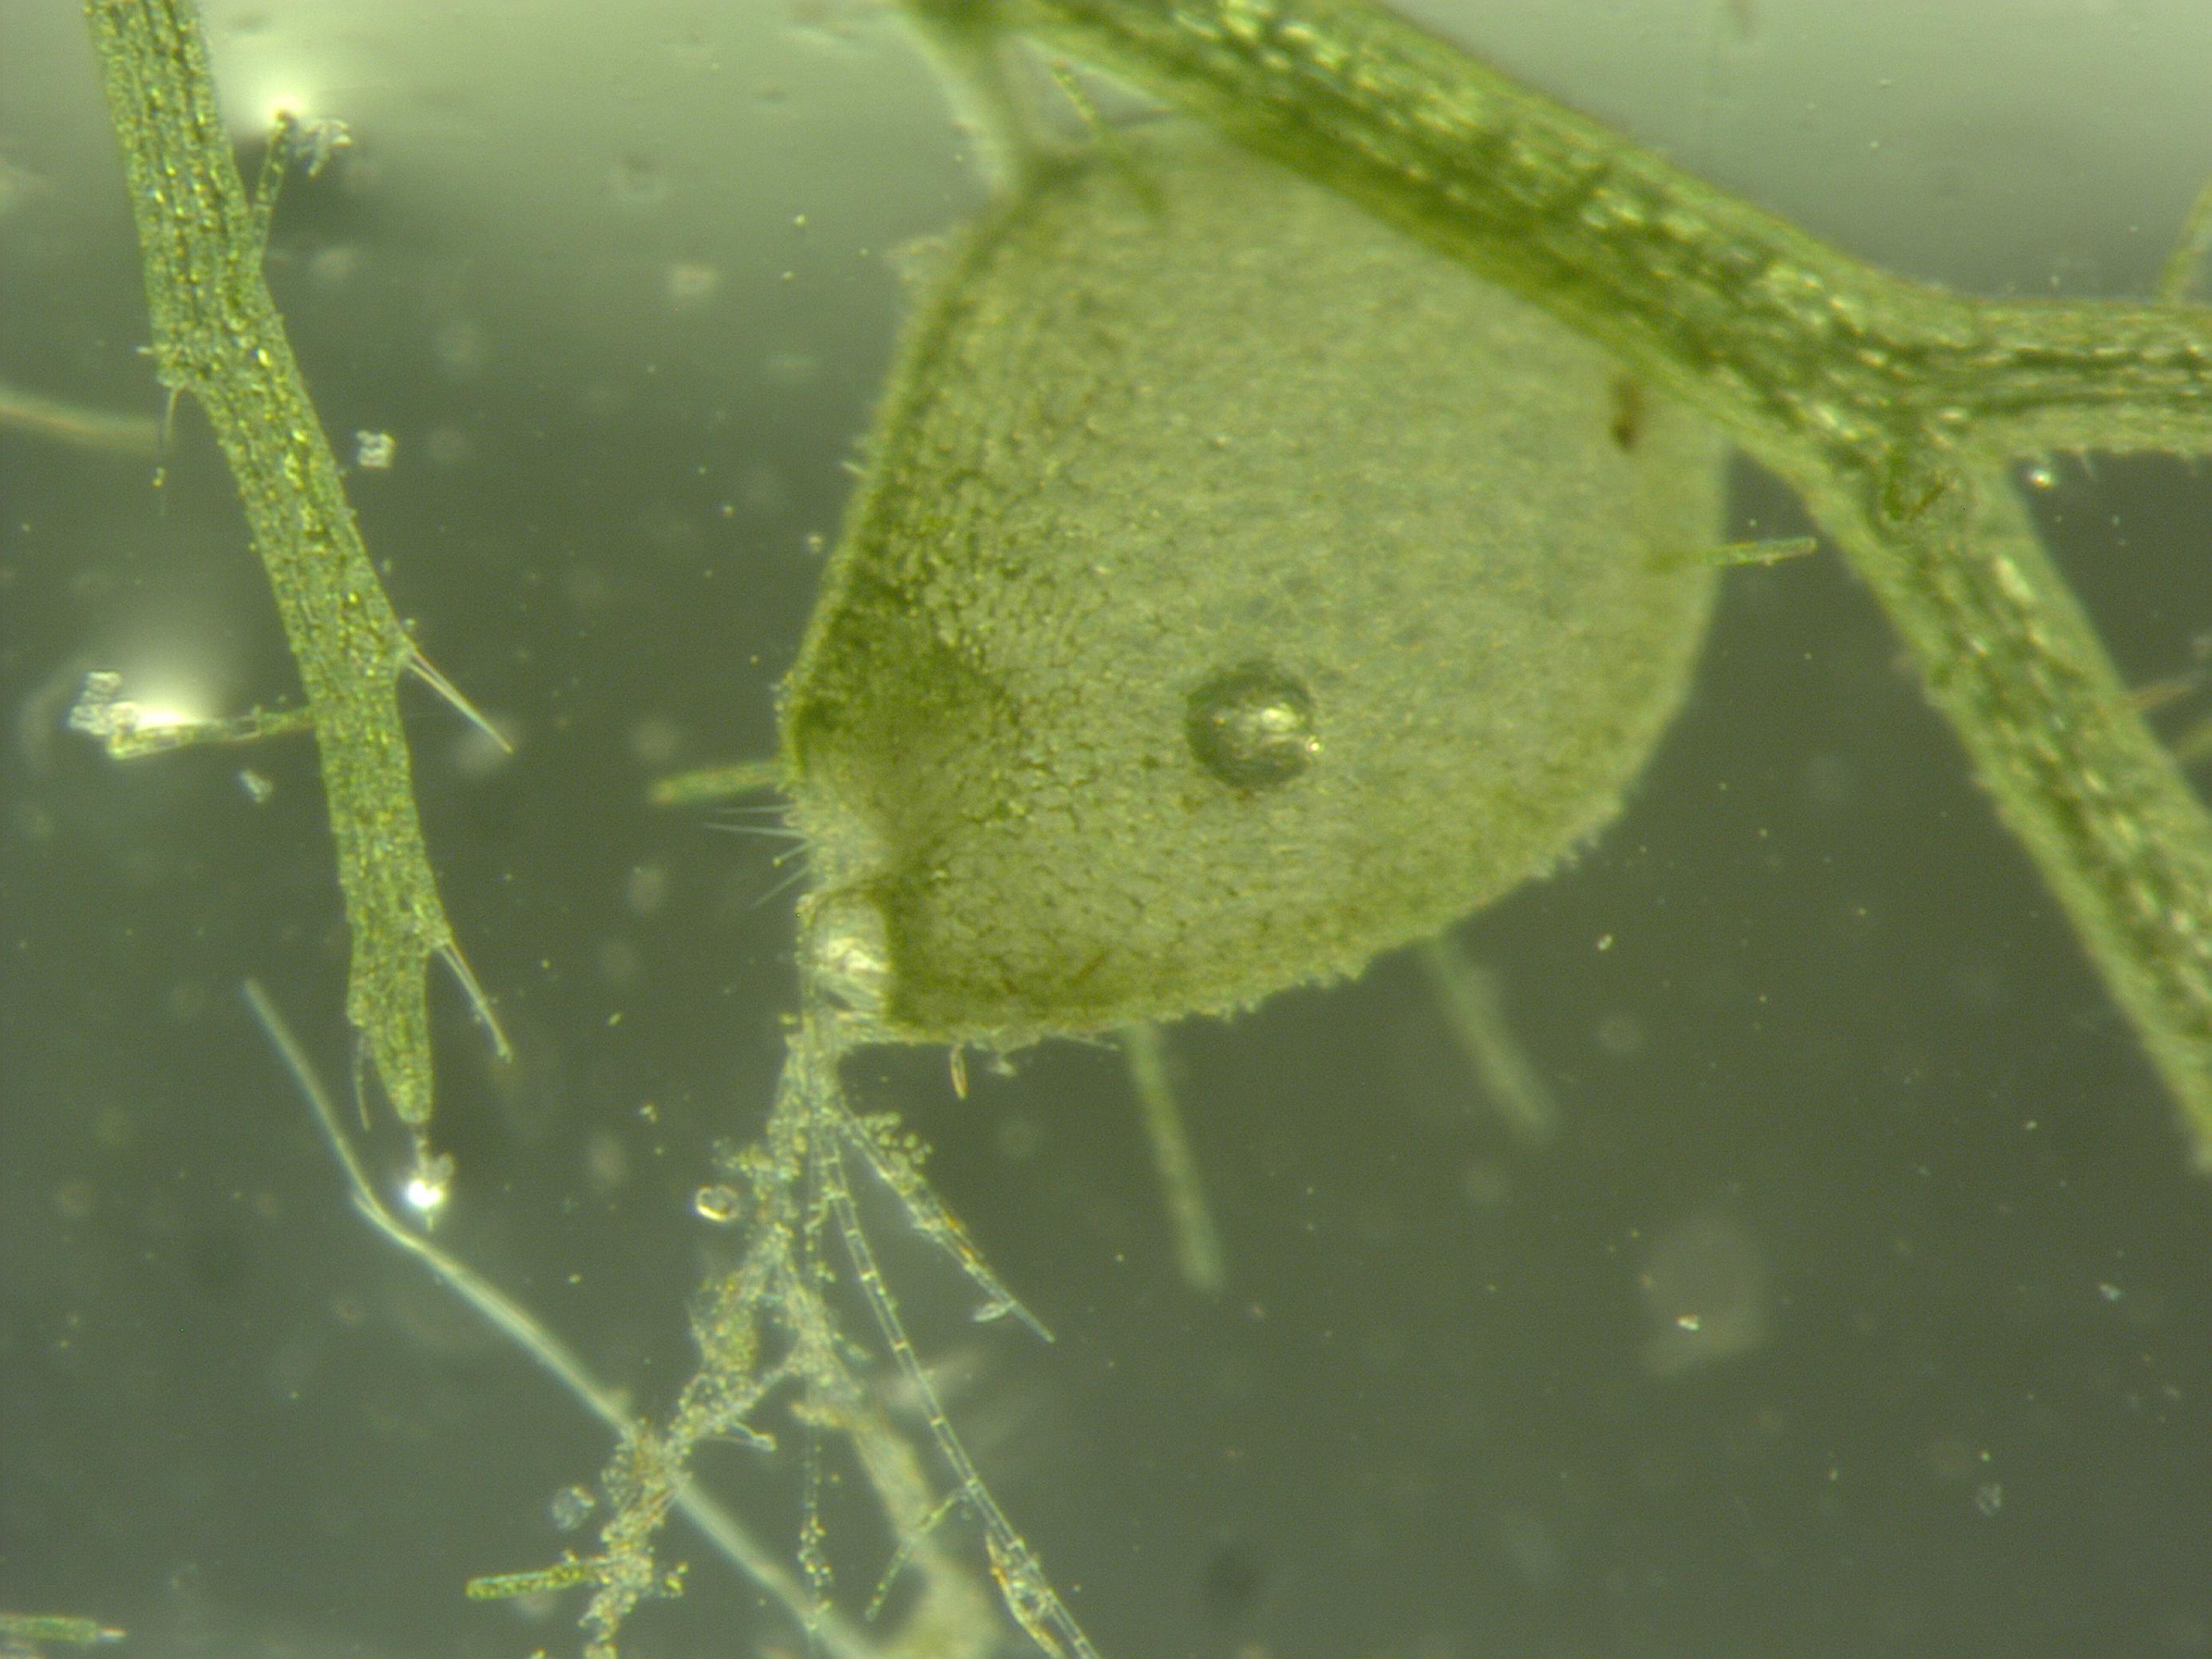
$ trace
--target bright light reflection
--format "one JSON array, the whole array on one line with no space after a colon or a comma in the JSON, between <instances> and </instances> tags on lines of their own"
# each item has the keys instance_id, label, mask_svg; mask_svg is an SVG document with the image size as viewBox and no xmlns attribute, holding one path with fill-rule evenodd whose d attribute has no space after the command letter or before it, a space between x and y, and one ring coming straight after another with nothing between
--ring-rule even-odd
<instances>
[{"instance_id":1,"label":"bright light reflection","mask_svg":"<svg viewBox=\"0 0 2212 1659\"><path fill-rule=\"evenodd\" d=\"M142 732L160 729L195 726L205 723L210 717L172 703L140 702L136 704L137 714L134 728Z\"/></svg>"},{"instance_id":2,"label":"bright light reflection","mask_svg":"<svg viewBox=\"0 0 2212 1659\"><path fill-rule=\"evenodd\" d=\"M439 1211L446 1203L450 1194L449 1170L441 1169L432 1172L419 1172L410 1177L403 1188L404 1199L408 1206L417 1213L426 1229L433 1224Z\"/></svg>"}]
</instances>

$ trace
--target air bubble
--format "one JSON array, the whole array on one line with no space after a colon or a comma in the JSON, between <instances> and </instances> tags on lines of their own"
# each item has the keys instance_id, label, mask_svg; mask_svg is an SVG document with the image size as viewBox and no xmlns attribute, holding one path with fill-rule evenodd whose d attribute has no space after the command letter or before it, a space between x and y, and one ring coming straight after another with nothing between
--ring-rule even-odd
<instances>
[{"instance_id":1,"label":"air bubble","mask_svg":"<svg viewBox=\"0 0 2212 1659\"><path fill-rule=\"evenodd\" d=\"M580 1485L571 1485L556 1494L550 1505L551 1516L556 1529L565 1533L576 1531L583 1526L597 1506L597 1499L592 1492Z\"/></svg>"},{"instance_id":2,"label":"air bubble","mask_svg":"<svg viewBox=\"0 0 2212 1659\"><path fill-rule=\"evenodd\" d=\"M1272 662L1255 659L1212 676L1188 696L1185 732L1194 757L1212 775L1235 789L1248 793L1278 787L1304 772L1320 750L1313 698L1304 683Z\"/></svg>"},{"instance_id":3,"label":"air bubble","mask_svg":"<svg viewBox=\"0 0 2212 1659\"><path fill-rule=\"evenodd\" d=\"M732 1224L740 1218L743 1208L742 1197L736 1189L726 1184L716 1183L702 1187L696 1193L693 1202L695 1212L703 1219L719 1225Z\"/></svg>"}]
</instances>

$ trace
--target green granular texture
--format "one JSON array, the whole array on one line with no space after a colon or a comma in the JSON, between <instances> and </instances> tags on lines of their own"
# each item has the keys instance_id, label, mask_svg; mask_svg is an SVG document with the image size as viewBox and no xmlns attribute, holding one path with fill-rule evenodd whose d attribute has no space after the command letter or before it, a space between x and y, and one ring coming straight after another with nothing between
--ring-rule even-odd
<instances>
[{"instance_id":1,"label":"green granular texture","mask_svg":"<svg viewBox=\"0 0 2212 1659\"><path fill-rule=\"evenodd\" d=\"M1171 129L1057 172L989 221L954 258L910 333L875 442L872 469L786 699L788 767L825 884L866 890L886 921L892 1035L1000 1042L1246 1006L1288 984L1355 973L1378 951L1430 933L1555 865L1611 818L1685 693L1709 611L1713 578L1690 554L1718 538L1723 446L1712 432L1627 387L1607 360L1568 330L1325 191L1214 141ZM1279 785L1240 790L1200 761L1188 732L1193 692L1245 664L1267 664L1310 691L1317 753Z\"/></svg>"}]
</instances>

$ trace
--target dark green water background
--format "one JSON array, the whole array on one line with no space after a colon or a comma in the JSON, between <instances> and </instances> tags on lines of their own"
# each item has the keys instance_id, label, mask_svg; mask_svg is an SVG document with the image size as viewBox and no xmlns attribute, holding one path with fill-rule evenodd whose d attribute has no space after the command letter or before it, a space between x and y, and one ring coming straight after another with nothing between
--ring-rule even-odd
<instances>
[{"instance_id":1,"label":"dark green water background","mask_svg":"<svg viewBox=\"0 0 2212 1659\"><path fill-rule=\"evenodd\" d=\"M1111 1659L2193 1655L2212 1652L2212 1186L2190 1176L2160 1091L2021 858L1996 828L1873 609L1828 555L1730 577L1696 696L1623 821L1574 869L1466 926L1567 1127L1534 1153L1497 1127L1410 963L1176 1036L1191 1129L1224 1232L1231 1290L1212 1304L1181 1287L1129 1090L1110 1052L1048 1047L955 1100L942 1054L885 1054L853 1076L935 1143L938 1184L1059 1343L969 1326L945 1273L896 1244L890 1263L988 1476ZM342 65L319 94L361 140L331 174L287 190L270 274L329 428L395 433L398 464L353 479L367 538L431 656L518 738L504 763L424 695L410 703L424 817L453 919L521 1054L501 1073L441 986L441 1133L464 1172L442 1241L532 1307L650 1411L690 1369L684 1300L726 1238L691 1212L710 1142L758 1123L793 998L781 848L642 804L658 771L769 749L772 681L793 651L899 307L895 250L978 199L927 73L889 20L851 9L672 7L504 54L483 17L402 8L381 21L216 9L227 83L264 95L283 56ZM186 409L161 501L139 463L0 434L0 1606L98 1614L144 1656L511 1656L574 1650L568 1620L464 1602L462 1580L552 1558L549 1499L604 1461L598 1426L350 1213L328 1152L238 997L260 978L342 1088L343 934L308 750L202 751L118 767L60 727L88 668L226 714L294 686L219 457ZM2087 18L2023 44L1960 17L1894 40L1778 9L1593 7L1553 36L1520 23L1512 60L1876 257L1986 290L2141 293L2212 149L2178 63L2212 61L2203 12L2179 5ZM0 379L105 409L152 408L130 223L70 8L10 0L0 134ZM2176 461L2062 462L2039 508L2131 680L2201 665L2212 630L2212 480ZM749 1653L787 1637L691 1541L692 1594L640 1617L627 1650L646 1659ZM1667 1375L1648 1356L1679 1306L1648 1289L1705 1239L1699 1306L1757 1318L1758 1340ZM791 1535L797 1495L781 1466L731 1448L705 1465L768 1537ZM864 1595L881 1559L857 1510L842 1510L848 1591ZM1747 471L1738 500L1761 534L1800 527L1790 502ZM2174 731L2212 714L2203 688L2160 717Z\"/></svg>"}]
</instances>

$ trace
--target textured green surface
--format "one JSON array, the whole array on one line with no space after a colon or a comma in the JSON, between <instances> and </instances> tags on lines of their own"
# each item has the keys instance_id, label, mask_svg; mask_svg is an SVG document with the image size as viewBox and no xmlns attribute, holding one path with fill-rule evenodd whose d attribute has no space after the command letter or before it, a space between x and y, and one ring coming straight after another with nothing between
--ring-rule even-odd
<instances>
[{"instance_id":1,"label":"textured green surface","mask_svg":"<svg viewBox=\"0 0 2212 1659\"><path fill-rule=\"evenodd\" d=\"M985 225L915 326L876 441L875 465L786 702L795 800L830 886L865 889L883 909L890 969L884 1020L895 1036L1000 1041L1244 1006L1293 982L1355 972L1377 951L1430 932L1552 866L1611 817L1683 693L1711 601L1710 571L1668 556L1718 537L1720 441L1677 411L1625 397L1619 371L1576 334L1323 189L1180 129L1098 164L1060 172ZM1310 691L1316 751L1293 775L1242 788L1194 750L1193 694L1262 662Z\"/></svg>"},{"instance_id":2,"label":"textured green surface","mask_svg":"<svg viewBox=\"0 0 2212 1659\"><path fill-rule=\"evenodd\" d=\"M434 1084L423 961L436 951L459 961L423 844L395 686L416 654L369 561L325 435L261 271L268 202L248 198L216 100L198 13L174 0L95 0L86 7L112 124L124 155L145 270L155 360L163 386L191 397L204 411L233 473L312 711L351 941L347 1013L394 1109L415 1134L420 1166L433 1169L428 1139Z\"/></svg>"},{"instance_id":3,"label":"textured green surface","mask_svg":"<svg viewBox=\"0 0 2212 1659\"><path fill-rule=\"evenodd\" d=\"M2200 454L2212 443L2212 307L2174 303L2190 255L2168 266L2160 301L1978 300L1887 276L1688 173L1367 0L913 0L962 27L1011 27L1154 93L1306 177L1328 184L1571 325L1662 390L1722 423L1735 441L1792 484L1884 608L2000 813L2027 849L2181 1108L2200 1165L2212 1170L2212 816L2137 714L2097 635L2034 540L1981 533L2012 515L1997 464L2042 450L2100 447Z\"/></svg>"}]
</instances>

